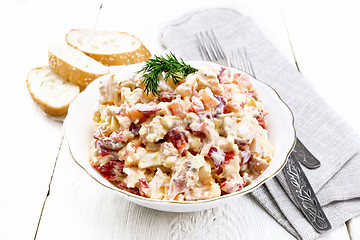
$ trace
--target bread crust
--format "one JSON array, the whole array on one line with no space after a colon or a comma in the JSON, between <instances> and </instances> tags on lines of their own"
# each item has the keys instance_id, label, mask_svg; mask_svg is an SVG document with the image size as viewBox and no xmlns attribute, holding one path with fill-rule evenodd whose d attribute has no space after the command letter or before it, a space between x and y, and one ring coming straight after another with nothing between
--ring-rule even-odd
<instances>
[{"instance_id":1,"label":"bread crust","mask_svg":"<svg viewBox=\"0 0 360 240\"><path fill-rule=\"evenodd\" d=\"M71 31L76 31L80 29L71 29L66 35L65 39L68 45L69 45L85 53L85 54L107 66L120 65L125 65L137 63L142 62L147 60L151 57L151 53L150 52L143 44L140 40L140 39L133 35L125 32L120 32L118 33L125 34L126 34L136 39L140 42L140 44L139 48L133 51L113 54L100 54L87 51L86 51L71 41L70 41L68 36Z\"/></svg>"},{"instance_id":2,"label":"bread crust","mask_svg":"<svg viewBox=\"0 0 360 240\"><path fill-rule=\"evenodd\" d=\"M29 77L32 71L36 70L40 70L46 67L44 66L42 67L38 67L31 69L27 75L26 82L27 87L30 94L33 99L44 112L49 115L55 117L60 117L65 115L66 113L67 115L68 108L70 104L64 105L60 107L55 107L48 104L39 98L37 96L33 91L31 87L31 83L30 82Z\"/></svg>"},{"instance_id":3,"label":"bread crust","mask_svg":"<svg viewBox=\"0 0 360 240\"><path fill-rule=\"evenodd\" d=\"M101 76L105 75L107 73L101 74L97 74L89 72L84 71L74 66L63 60L54 54L49 50L48 52L49 56L49 65L54 71L55 72L66 79L67 79L83 87L85 87L94 80Z\"/></svg>"},{"instance_id":4,"label":"bread crust","mask_svg":"<svg viewBox=\"0 0 360 240\"><path fill-rule=\"evenodd\" d=\"M98 54L83 52L89 56L105 65L109 66L118 65L125 65L137 63L145 61L149 59L151 55L147 48L143 45L141 43L141 45L138 49L131 52L122 53L116 54L107 54L109 55L102 54Z\"/></svg>"}]
</instances>

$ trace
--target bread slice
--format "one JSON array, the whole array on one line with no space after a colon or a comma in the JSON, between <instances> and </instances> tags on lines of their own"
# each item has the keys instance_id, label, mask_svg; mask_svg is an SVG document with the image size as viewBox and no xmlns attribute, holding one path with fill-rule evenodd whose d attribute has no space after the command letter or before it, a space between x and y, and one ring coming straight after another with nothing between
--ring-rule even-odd
<instances>
[{"instance_id":1,"label":"bread slice","mask_svg":"<svg viewBox=\"0 0 360 240\"><path fill-rule=\"evenodd\" d=\"M52 116L57 117L65 115L67 112L69 105L78 94L79 94L80 90L79 86L55 73L49 66L45 66L41 67L35 68L28 73L26 81L27 87L34 101L38 103L39 107L46 113Z\"/></svg>"},{"instance_id":2,"label":"bread slice","mask_svg":"<svg viewBox=\"0 0 360 240\"><path fill-rule=\"evenodd\" d=\"M80 85L85 87L91 82L97 78L108 73L109 73L109 68L97 61L96 61L82 52L72 47L65 43L55 43L50 46L48 51L49 55L49 66L57 73L63 77Z\"/></svg>"},{"instance_id":3,"label":"bread slice","mask_svg":"<svg viewBox=\"0 0 360 240\"><path fill-rule=\"evenodd\" d=\"M149 51L137 37L125 32L103 31L95 31L84 29L71 29L66 36L66 42L71 46L83 52L94 59L108 66L115 65L123 65L141 62L149 59L151 55Z\"/></svg>"}]
</instances>

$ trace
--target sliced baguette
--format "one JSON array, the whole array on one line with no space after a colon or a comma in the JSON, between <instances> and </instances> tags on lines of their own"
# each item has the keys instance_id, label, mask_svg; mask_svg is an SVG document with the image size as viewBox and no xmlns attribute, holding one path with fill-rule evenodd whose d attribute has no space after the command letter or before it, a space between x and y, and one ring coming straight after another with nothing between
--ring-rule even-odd
<instances>
[{"instance_id":1,"label":"sliced baguette","mask_svg":"<svg viewBox=\"0 0 360 240\"><path fill-rule=\"evenodd\" d=\"M81 86L85 87L91 82L97 78L108 73L109 69L98 61L96 61L82 52L70 46L65 43L53 43L49 48L49 66L57 73L63 77L80 85Z\"/></svg>"},{"instance_id":2,"label":"sliced baguette","mask_svg":"<svg viewBox=\"0 0 360 240\"><path fill-rule=\"evenodd\" d=\"M149 59L151 55L147 48L142 43L138 38L128 33L124 32L102 31L95 31L84 29L72 29L67 34L65 40L71 46L83 52L94 59L108 66L115 65L120 65L131 64L141 62Z\"/></svg>"},{"instance_id":3,"label":"sliced baguette","mask_svg":"<svg viewBox=\"0 0 360 240\"><path fill-rule=\"evenodd\" d=\"M79 86L55 73L49 66L45 66L41 67L35 68L28 73L26 81L27 87L34 101L38 103L39 107L46 113L52 116L57 117L65 115L67 112L69 105L78 94L79 94L80 90Z\"/></svg>"}]
</instances>

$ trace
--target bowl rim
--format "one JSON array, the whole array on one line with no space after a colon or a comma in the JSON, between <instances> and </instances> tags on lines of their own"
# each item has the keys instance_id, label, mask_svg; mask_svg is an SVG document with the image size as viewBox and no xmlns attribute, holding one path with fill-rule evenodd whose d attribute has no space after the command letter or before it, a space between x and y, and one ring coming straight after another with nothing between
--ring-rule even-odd
<instances>
[{"instance_id":1,"label":"bowl rim","mask_svg":"<svg viewBox=\"0 0 360 240\"><path fill-rule=\"evenodd\" d=\"M200 200L181 201L175 200L163 200L147 198L133 194L124 190L110 187L102 183L80 164L76 159L71 149L66 132L66 127L69 115L67 115L64 121L63 128L63 135L66 139L69 151L72 158L77 165L82 169L94 180L101 185L105 187L118 193L123 194L130 198L135 198L140 201L146 202L161 203L168 203L174 205L178 204L185 205L193 205L206 203L215 202L227 199L227 198L238 197L242 195L247 194L253 191L270 179L274 177L282 170L295 146L297 137L295 126L295 121L293 112L287 104L273 87L267 83L242 70L207 61L185 61L185 63L205 63L211 66L216 66L225 67L235 71L244 73L248 75L254 80L259 82L265 85L271 89L277 96L280 100L287 108L290 113L292 118L291 123L294 136L293 142L287 154L285 159L280 167L273 173L259 182L255 185L250 188L243 191L239 191L232 193L208 199ZM118 71L128 67L132 67L135 65L140 65L144 63L137 63L139 64L127 65L121 68L114 72L106 74L96 79L87 86L96 84L98 79L107 76L114 74ZM70 104L68 112L70 112L74 104ZM80 96L81 92L73 101ZM87 90L85 88L84 92Z\"/></svg>"}]
</instances>

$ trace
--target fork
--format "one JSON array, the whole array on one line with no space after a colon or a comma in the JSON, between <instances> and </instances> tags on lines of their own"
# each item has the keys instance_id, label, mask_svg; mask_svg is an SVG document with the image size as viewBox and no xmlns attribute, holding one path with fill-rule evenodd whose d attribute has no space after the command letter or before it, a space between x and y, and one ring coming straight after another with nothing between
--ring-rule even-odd
<instances>
[{"instance_id":1,"label":"fork","mask_svg":"<svg viewBox=\"0 0 360 240\"><path fill-rule=\"evenodd\" d=\"M202 56L203 60L220 63L220 64L224 64L226 60L226 56L224 51L221 46L213 30L209 30L211 31L198 32L196 35L200 52Z\"/></svg>"},{"instance_id":2,"label":"fork","mask_svg":"<svg viewBox=\"0 0 360 240\"><path fill-rule=\"evenodd\" d=\"M308 151L298 138L294 150L290 155L284 169L284 174L290 189L296 201L304 215L317 232L322 232L331 229L331 226L309 182L298 161L302 162L307 168L315 168L320 166L320 162ZM200 51L204 60L214 61L221 64L226 58L227 66L228 66L240 69L255 77L255 73L252 66L246 47L243 47L230 51L225 54L219 54L224 52L212 29L210 32L199 33L195 36L197 37Z\"/></svg>"},{"instance_id":3,"label":"fork","mask_svg":"<svg viewBox=\"0 0 360 240\"><path fill-rule=\"evenodd\" d=\"M225 53L218 40L213 30L208 30L210 31L198 32L196 35L200 52L203 59L207 60L212 62L221 63L228 66L240 69L246 72L255 77L250 61L247 61L248 55L245 47L239 48L233 51L229 51Z\"/></svg>"},{"instance_id":4,"label":"fork","mask_svg":"<svg viewBox=\"0 0 360 240\"><path fill-rule=\"evenodd\" d=\"M246 72L256 78L250 59L247 52L246 47L245 48L244 46L232 51L228 51L227 57L228 65L229 66L236 68L237 68Z\"/></svg>"}]
</instances>

